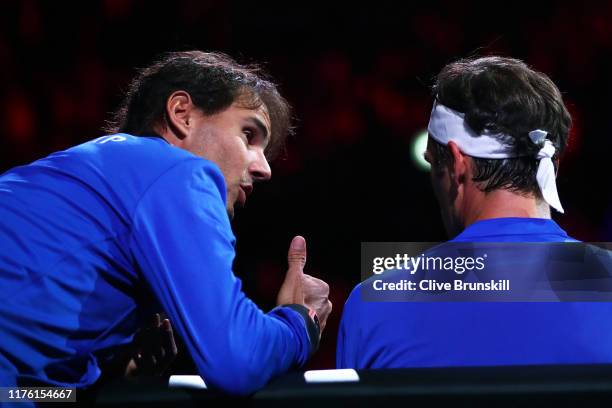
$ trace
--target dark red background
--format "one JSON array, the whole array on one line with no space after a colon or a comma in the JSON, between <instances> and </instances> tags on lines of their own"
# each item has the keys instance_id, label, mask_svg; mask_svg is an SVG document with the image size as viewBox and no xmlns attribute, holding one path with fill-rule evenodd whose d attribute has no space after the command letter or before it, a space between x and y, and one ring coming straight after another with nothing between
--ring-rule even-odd
<instances>
[{"instance_id":1,"label":"dark red background","mask_svg":"<svg viewBox=\"0 0 612 408\"><path fill-rule=\"evenodd\" d=\"M323 278L331 284L334 310L320 351L309 367L334 367L336 332L344 301L359 278L360 243L366 241L442 241L445 237L426 173L417 170L410 159L409 146L415 134L426 126L430 107L429 88L433 77L447 61L471 55L499 54L520 58L551 76L563 92L575 120L570 151L560 167L559 186L566 215L554 218L576 238L594 241L610 240L612 225L610 174L612 70L612 4L590 2L586 4L555 2L507 3L443 1L401 6L383 1L358 5L307 2L265 7L258 2L234 2L114 0L91 2L60 2L25 0L0 5L0 115L0 171L101 135L100 128L116 106L135 68L148 64L161 52L196 48L226 52L244 62L264 62L296 110L297 136L289 142L287 157L273 164L273 181L259 188L234 222L238 243L237 274L243 278L246 292L266 310L271 308L285 271L285 253L293 234L307 237L309 254L307 272Z\"/></svg>"}]
</instances>

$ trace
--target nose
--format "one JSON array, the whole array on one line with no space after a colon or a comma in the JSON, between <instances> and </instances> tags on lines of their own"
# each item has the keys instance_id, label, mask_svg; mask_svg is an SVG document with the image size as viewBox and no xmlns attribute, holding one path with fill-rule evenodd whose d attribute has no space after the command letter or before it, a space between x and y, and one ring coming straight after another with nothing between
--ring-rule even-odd
<instances>
[{"instance_id":1,"label":"nose","mask_svg":"<svg viewBox=\"0 0 612 408\"><path fill-rule=\"evenodd\" d=\"M262 148L253 150L255 156L250 165L248 170L252 177L253 181L268 181L271 177L271 169Z\"/></svg>"}]
</instances>

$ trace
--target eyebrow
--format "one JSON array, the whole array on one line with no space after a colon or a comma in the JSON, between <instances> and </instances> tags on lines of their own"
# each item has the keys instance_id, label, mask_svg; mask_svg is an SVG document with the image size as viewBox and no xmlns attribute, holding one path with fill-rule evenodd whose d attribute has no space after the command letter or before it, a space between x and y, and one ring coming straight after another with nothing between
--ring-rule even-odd
<instances>
[{"instance_id":1,"label":"eyebrow","mask_svg":"<svg viewBox=\"0 0 612 408\"><path fill-rule=\"evenodd\" d=\"M269 138L269 134L268 130L262 121L257 118L253 117L250 117L246 119L248 121L255 125L262 134L263 134L264 142L268 142Z\"/></svg>"}]
</instances>

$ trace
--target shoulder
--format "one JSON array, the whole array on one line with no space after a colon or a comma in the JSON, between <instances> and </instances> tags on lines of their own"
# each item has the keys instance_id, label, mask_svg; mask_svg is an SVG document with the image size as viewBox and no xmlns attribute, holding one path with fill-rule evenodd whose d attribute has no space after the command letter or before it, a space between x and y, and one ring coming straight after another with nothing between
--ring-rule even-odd
<instances>
[{"instance_id":1,"label":"shoulder","mask_svg":"<svg viewBox=\"0 0 612 408\"><path fill-rule=\"evenodd\" d=\"M116 134L99 137L65 151L56 153L47 158L53 161L64 161L79 167L84 171L91 170L99 173L107 179L137 180L142 189L146 189L166 175L181 173L181 176L189 176L193 185L193 180L199 180L200 184L213 186L218 190L225 190L223 176L218 166L211 162L170 144L162 138L157 137L134 136L127 134Z\"/></svg>"},{"instance_id":2,"label":"shoulder","mask_svg":"<svg viewBox=\"0 0 612 408\"><path fill-rule=\"evenodd\" d=\"M192 192L195 196L204 191L213 195L220 202L225 201L226 190L223 176L217 165L180 148L171 145L162 138L114 134L100 137L65 150L54 153L28 166L30 173L45 174L64 183L83 185L104 197L121 202L123 207L130 209L148 195L154 195L158 198L178 193Z\"/></svg>"},{"instance_id":3,"label":"shoulder","mask_svg":"<svg viewBox=\"0 0 612 408\"><path fill-rule=\"evenodd\" d=\"M146 166L146 168L162 168L165 166L170 166L178 161L184 160L196 157L189 152L171 145L162 138L157 137L134 136L127 134L116 134L104 136L94 139L60 153L91 160L96 160L100 162L121 164L125 166Z\"/></svg>"}]
</instances>

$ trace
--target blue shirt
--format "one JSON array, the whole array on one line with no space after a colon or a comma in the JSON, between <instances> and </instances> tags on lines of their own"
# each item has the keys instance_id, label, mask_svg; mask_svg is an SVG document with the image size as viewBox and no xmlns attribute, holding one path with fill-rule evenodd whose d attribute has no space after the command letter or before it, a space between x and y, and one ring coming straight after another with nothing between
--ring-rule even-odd
<instances>
[{"instance_id":1,"label":"blue shirt","mask_svg":"<svg viewBox=\"0 0 612 408\"><path fill-rule=\"evenodd\" d=\"M337 346L337 368L379 368L515 365L526 364L612 363L612 326L608 323L612 315L612 303L606 302L451 302L382 302L364 301L359 294L364 288L362 283L354 289L345 305L340 327ZM561 242L574 241L553 220L526 218L499 218L480 221L470 225L453 242ZM526 258L512 261L527 265L534 260Z\"/></svg>"},{"instance_id":2,"label":"blue shirt","mask_svg":"<svg viewBox=\"0 0 612 408\"><path fill-rule=\"evenodd\" d=\"M241 283L232 272L235 240L226 211L226 188L222 174L216 165L155 137L137 137L122 134L99 138L7 172L0 177L0 385L6 386L31 381L53 385L87 387L99 378L101 365L111 360L121 347L131 342L136 329L155 312L164 310L183 339L200 373L210 385L235 393L249 393L263 386L272 377L306 361L311 351L306 325L302 316L290 308L280 307L265 315L241 290Z\"/></svg>"}]
</instances>

